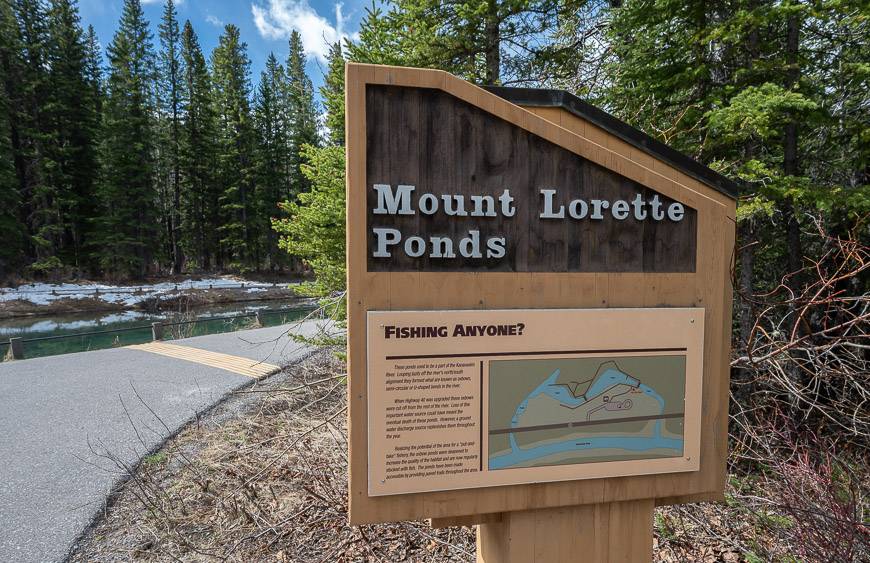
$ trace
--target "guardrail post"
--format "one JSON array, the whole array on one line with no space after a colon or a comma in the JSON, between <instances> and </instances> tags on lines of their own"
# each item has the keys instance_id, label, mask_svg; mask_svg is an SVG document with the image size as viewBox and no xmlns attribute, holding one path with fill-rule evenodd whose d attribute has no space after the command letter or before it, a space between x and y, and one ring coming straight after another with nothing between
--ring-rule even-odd
<instances>
[{"instance_id":1,"label":"guardrail post","mask_svg":"<svg viewBox=\"0 0 870 563\"><path fill-rule=\"evenodd\" d=\"M160 322L152 322L152 337L153 341L158 341L162 339L163 335L163 324Z\"/></svg>"},{"instance_id":2,"label":"guardrail post","mask_svg":"<svg viewBox=\"0 0 870 563\"><path fill-rule=\"evenodd\" d=\"M11 355L14 360L19 360L24 359L24 349L22 338L18 337L13 337L9 339Z\"/></svg>"}]
</instances>

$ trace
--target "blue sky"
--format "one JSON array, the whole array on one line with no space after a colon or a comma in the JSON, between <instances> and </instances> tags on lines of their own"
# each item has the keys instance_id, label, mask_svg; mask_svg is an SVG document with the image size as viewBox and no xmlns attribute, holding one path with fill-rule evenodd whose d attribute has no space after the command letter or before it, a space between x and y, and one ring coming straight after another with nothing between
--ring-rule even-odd
<instances>
[{"instance_id":1,"label":"blue sky","mask_svg":"<svg viewBox=\"0 0 870 563\"><path fill-rule=\"evenodd\" d=\"M187 18L191 21L207 58L215 46L225 24L232 23L240 28L242 39L247 43L252 73L252 85L256 85L269 52L273 52L282 63L287 59L289 34L294 28L301 33L308 60L308 72L316 88L321 85L328 44L342 37L354 37L366 8L371 5L369 0L348 0L341 2L321 0L175 0L180 26ZM82 27L93 25L104 49L111 41L120 17L123 4L123 0L79 0ZM159 46L158 27L165 0L141 0L145 14L151 25L155 49Z\"/></svg>"}]
</instances>

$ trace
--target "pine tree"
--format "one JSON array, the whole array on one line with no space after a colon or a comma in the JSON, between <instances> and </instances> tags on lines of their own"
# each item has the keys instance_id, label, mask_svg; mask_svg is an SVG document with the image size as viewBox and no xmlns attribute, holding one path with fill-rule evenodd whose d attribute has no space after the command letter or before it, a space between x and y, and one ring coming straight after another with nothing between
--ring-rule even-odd
<instances>
[{"instance_id":1,"label":"pine tree","mask_svg":"<svg viewBox=\"0 0 870 563\"><path fill-rule=\"evenodd\" d=\"M85 266L83 248L88 227L88 218L94 214L94 172L97 166L96 134L98 126L98 102L87 75L88 53L76 6L71 0L53 0L48 15L48 37L47 60L49 67L49 100L44 109L49 125L49 136L44 159L50 166L46 173L47 183L54 192L55 208L62 231L54 252L62 262L79 267Z\"/></svg>"},{"instance_id":2,"label":"pine tree","mask_svg":"<svg viewBox=\"0 0 870 563\"><path fill-rule=\"evenodd\" d=\"M385 14L374 1L371 6L366 8L365 15L360 24L358 41L346 41L347 53L347 59L354 62L398 66L412 66L415 59L412 49L407 49L407 41L403 34L395 32L396 23L391 16L391 12Z\"/></svg>"},{"instance_id":3,"label":"pine tree","mask_svg":"<svg viewBox=\"0 0 870 563\"><path fill-rule=\"evenodd\" d=\"M213 80L215 96L214 103L218 118L220 199L221 221L218 230L220 234L221 254L231 268L245 270L256 267L258 249L254 243L256 232L252 220L255 140L249 102L250 98L250 62L247 56L247 45L240 40L239 30L235 25L227 24L212 55Z\"/></svg>"},{"instance_id":4,"label":"pine tree","mask_svg":"<svg viewBox=\"0 0 870 563\"><path fill-rule=\"evenodd\" d=\"M195 257L195 265L204 270L210 270L217 260L218 240L215 230L219 224L218 197L215 170L217 163L216 125L211 83L206 63L197 38L190 22L186 21L183 29L181 41L182 76L180 97L185 101L180 134L179 164L181 188L181 247L186 257Z\"/></svg>"},{"instance_id":5,"label":"pine tree","mask_svg":"<svg viewBox=\"0 0 870 563\"><path fill-rule=\"evenodd\" d=\"M15 0L13 7L17 23L16 38L17 61L13 64L11 80L13 84L10 92L12 139L16 170L19 183L22 212L28 228L28 252L31 266L36 273L50 273L59 270L61 263L55 254L63 229L55 191L46 178L46 147L49 141L48 119L45 110L49 97L47 12L39 0Z\"/></svg>"},{"instance_id":6,"label":"pine tree","mask_svg":"<svg viewBox=\"0 0 870 563\"><path fill-rule=\"evenodd\" d=\"M95 218L97 236L93 250L105 273L117 276L144 276L151 264L157 239L154 226L157 214L155 188L153 180L154 158L152 145L154 98L152 89L155 76L151 36L139 0L125 0L120 24L108 49L109 71L105 103L101 154L103 166L100 190L101 214Z\"/></svg>"},{"instance_id":7,"label":"pine tree","mask_svg":"<svg viewBox=\"0 0 870 563\"><path fill-rule=\"evenodd\" d=\"M0 238L3 242L0 246L0 280L5 280L21 262L21 253L24 246L25 228L18 215L19 205L18 185L13 164L13 158L11 138L11 130L8 120L8 100L4 89L0 89Z\"/></svg>"},{"instance_id":8,"label":"pine tree","mask_svg":"<svg viewBox=\"0 0 870 563\"><path fill-rule=\"evenodd\" d=\"M97 116L101 115L102 109L102 97L104 93L103 80L103 66L102 49L100 45L93 26L89 25L86 31L85 38L85 47L86 51L85 60L85 78L91 89L91 95L95 103L95 108Z\"/></svg>"},{"instance_id":9,"label":"pine tree","mask_svg":"<svg viewBox=\"0 0 870 563\"><path fill-rule=\"evenodd\" d=\"M308 294L328 300L345 288L344 246L345 230L345 213L344 96L344 60L341 45L337 43L330 48L328 72L320 91L327 112L325 121L329 129L329 145L320 147L307 143L301 147L300 168L310 187L279 205L286 216L272 219L273 228L280 236L279 247L312 267L316 280L303 288ZM344 317L344 307L331 303L329 309L338 321Z\"/></svg>"},{"instance_id":10,"label":"pine tree","mask_svg":"<svg viewBox=\"0 0 870 563\"><path fill-rule=\"evenodd\" d=\"M627 2L607 13L611 60L603 67L607 77L597 100L613 112L673 146L742 180L744 191L738 208L739 284L742 297L778 287L784 273L798 272L804 265L806 216L828 218L826 224L834 233L870 209L866 146L857 130L866 131L869 77L866 71L867 41L856 40L870 30L865 18L857 17L859 2L822 2L816 5L752 0L727 4L700 2L664 2L651 11L647 2ZM745 342L752 332L752 302L743 300L739 316L741 337ZM800 275L791 277L789 284L800 285ZM764 257L763 264L756 263L756 255Z\"/></svg>"},{"instance_id":11,"label":"pine tree","mask_svg":"<svg viewBox=\"0 0 870 563\"><path fill-rule=\"evenodd\" d=\"M180 86L182 67L180 52L180 35L176 9L173 0L167 0L159 29L159 36L161 46L158 69L159 108L160 114L158 151L160 156L158 182L161 187L162 218L172 273L179 273L183 265L183 256L180 243L181 233L181 185L179 164L181 116L183 107L182 90Z\"/></svg>"},{"instance_id":12,"label":"pine tree","mask_svg":"<svg viewBox=\"0 0 870 563\"><path fill-rule=\"evenodd\" d=\"M289 143L290 124L288 120L286 97L287 86L285 70L271 52L261 75L256 97L254 113L257 132L257 190L256 194L258 231L262 237L259 243L266 250L265 262L268 267L275 268L280 261L276 235L271 228L270 217L277 212L277 205L286 195L289 182L288 165L290 153Z\"/></svg>"},{"instance_id":13,"label":"pine tree","mask_svg":"<svg viewBox=\"0 0 870 563\"><path fill-rule=\"evenodd\" d=\"M661 132L658 136L673 147L702 160L708 160L701 154L704 132L701 125L705 115L716 104L721 91L712 88L717 56L733 57L737 54L732 50L726 50L722 42L713 38L722 20L712 17L713 8L701 0L681 2L674 0L663 3L662 9L652 9L644 2L627 2L611 12L612 19L606 35L613 54L605 70L610 78L604 97L593 96L598 103L608 107L620 117L629 118L644 130Z\"/></svg>"},{"instance_id":14,"label":"pine tree","mask_svg":"<svg viewBox=\"0 0 870 563\"><path fill-rule=\"evenodd\" d=\"M290 129L289 190L285 197L291 201L299 193L307 190L310 186L310 180L301 171L303 147L307 145L315 146L319 144L317 128L317 111L315 106L312 82L305 72L306 60L300 34L294 30L291 34L289 44L290 50L287 62L288 96Z\"/></svg>"},{"instance_id":15,"label":"pine tree","mask_svg":"<svg viewBox=\"0 0 870 563\"><path fill-rule=\"evenodd\" d=\"M12 141L12 130L10 119L12 108L10 93L14 89L17 63L17 27L10 4L0 2L0 238L3 242L0 246L0 279L6 279L18 267L22 264L25 245L26 227L19 214L20 210L19 184L14 164L15 158Z\"/></svg>"},{"instance_id":16,"label":"pine tree","mask_svg":"<svg viewBox=\"0 0 870 563\"><path fill-rule=\"evenodd\" d=\"M570 0L521 0L503 1L495 0L455 1L429 0L397 0L384 15L377 8L369 9L361 25L360 40L350 46L350 58L355 61L385 64L400 64L446 70L479 84L509 84L540 81L537 71L543 60L554 55L548 45L550 35L555 32L559 21L572 15L583 3Z\"/></svg>"},{"instance_id":17,"label":"pine tree","mask_svg":"<svg viewBox=\"0 0 870 563\"><path fill-rule=\"evenodd\" d=\"M331 144L344 147L345 139L345 115L344 84L345 62L340 41L330 47L328 58L327 73L324 78L324 83L320 91L326 113L325 124L329 132L329 140Z\"/></svg>"}]
</instances>

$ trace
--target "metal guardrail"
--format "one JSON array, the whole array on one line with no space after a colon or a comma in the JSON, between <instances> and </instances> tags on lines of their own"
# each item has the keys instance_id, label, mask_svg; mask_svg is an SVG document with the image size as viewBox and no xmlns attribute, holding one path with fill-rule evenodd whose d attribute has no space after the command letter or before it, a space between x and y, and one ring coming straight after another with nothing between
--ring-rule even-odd
<instances>
[{"instance_id":1,"label":"metal guardrail","mask_svg":"<svg viewBox=\"0 0 870 563\"><path fill-rule=\"evenodd\" d=\"M5 341L0 341L0 346L10 346L12 360L24 359L24 344L29 343L91 336L135 331L152 330L152 340L161 340L163 336L163 329L167 327L187 325L213 321L230 320L255 317L260 325L264 325L262 316L268 314L298 313L312 311L312 308L289 308L287 309L270 309L234 315L210 317L204 317L190 320L166 322L158 321L154 322L149 325L92 331L68 334L37 337L30 338L12 337Z\"/></svg>"}]
</instances>

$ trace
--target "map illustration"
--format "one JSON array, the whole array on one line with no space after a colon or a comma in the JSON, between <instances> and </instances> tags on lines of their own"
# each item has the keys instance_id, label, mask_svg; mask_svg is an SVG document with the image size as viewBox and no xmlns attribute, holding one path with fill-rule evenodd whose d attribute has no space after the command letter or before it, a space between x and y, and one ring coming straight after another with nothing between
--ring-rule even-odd
<instances>
[{"instance_id":1,"label":"map illustration","mask_svg":"<svg viewBox=\"0 0 870 563\"><path fill-rule=\"evenodd\" d=\"M685 388L685 356L652 355L648 356L507 360L491 361L489 373L489 465L489 470L596 462L661 458L682 456Z\"/></svg>"}]
</instances>

